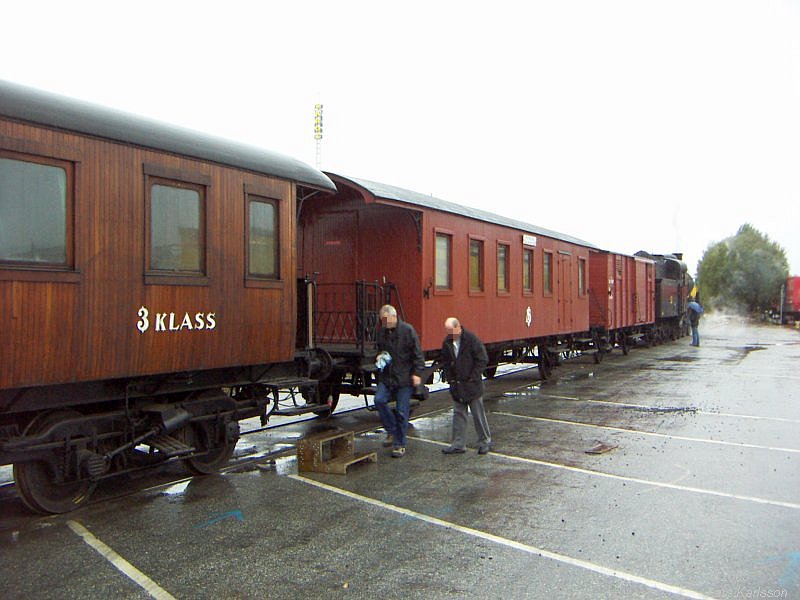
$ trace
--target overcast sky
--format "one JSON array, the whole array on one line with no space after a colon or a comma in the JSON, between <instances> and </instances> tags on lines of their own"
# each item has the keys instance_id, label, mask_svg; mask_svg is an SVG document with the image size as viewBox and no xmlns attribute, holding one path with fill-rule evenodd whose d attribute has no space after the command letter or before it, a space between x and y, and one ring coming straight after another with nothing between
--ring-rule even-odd
<instances>
[{"instance_id":1,"label":"overcast sky","mask_svg":"<svg viewBox=\"0 0 800 600\"><path fill-rule=\"evenodd\" d=\"M800 275L800 0L546 0L474 2L402 1L160 1L110 2L25 0L3 4L0 78L102 104L286 153L315 165L314 103L324 104L322 169L403 187L568 233L608 249L631 254L643 248L656 253L682 251L692 273L706 248L749 222L785 248L792 272Z\"/></svg>"}]
</instances>

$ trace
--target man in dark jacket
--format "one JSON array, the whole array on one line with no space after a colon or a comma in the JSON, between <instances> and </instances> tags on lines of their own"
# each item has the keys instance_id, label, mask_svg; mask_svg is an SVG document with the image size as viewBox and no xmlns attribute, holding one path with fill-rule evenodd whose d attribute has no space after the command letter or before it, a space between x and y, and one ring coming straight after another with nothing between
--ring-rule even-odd
<instances>
[{"instance_id":1,"label":"man in dark jacket","mask_svg":"<svg viewBox=\"0 0 800 600\"><path fill-rule=\"evenodd\" d=\"M700 318L704 311L702 306L696 298L692 299L690 296L690 300L687 305L687 310L691 328L692 340L691 345L696 347L700 345L699 338L699 330L698 332Z\"/></svg>"},{"instance_id":2,"label":"man in dark jacket","mask_svg":"<svg viewBox=\"0 0 800 600\"><path fill-rule=\"evenodd\" d=\"M415 388L421 384L421 375L425 366L424 358L416 331L410 324L398 320L396 309L390 305L385 305L380 310L381 327L377 334L377 347L378 353L376 364L379 369L377 390L374 398L375 404L387 433L387 445L393 445L392 457L403 457L406 451L406 432L408 427L410 400ZM396 401L395 411L391 409L388 404L393 395Z\"/></svg>"},{"instance_id":3,"label":"man in dark jacket","mask_svg":"<svg viewBox=\"0 0 800 600\"><path fill-rule=\"evenodd\" d=\"M489 452L491 441L491 436L484 409L483 398L484 389L482 375L488 364L488 356L483 344L475 334L464 329L456 318L450 317L445 322L446 337L442 345L441 358L444 377L450 384L450 390L454 405L451 446L441 451L446 454L459 454L465 452L467 414L468 410L472 413L474 425L478 436L478 454L485 454Z\"/></svg>"}]
</instances>

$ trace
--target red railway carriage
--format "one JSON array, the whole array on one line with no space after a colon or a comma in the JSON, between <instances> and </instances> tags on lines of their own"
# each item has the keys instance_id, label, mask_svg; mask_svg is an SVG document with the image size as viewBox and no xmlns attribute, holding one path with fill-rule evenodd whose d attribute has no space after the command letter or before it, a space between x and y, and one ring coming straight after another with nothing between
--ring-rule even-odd
<instances>
[{"instance_id":1,"label":"red railway carriage","mask_svg":"<svg viewBox=\"0 0 800 600\"><path fill-rule=\"evenodd\" d=\"M627 354L629 346L645 337L650 325L655 322L655 264L653 260L620 254L602 250L592 250L590 254L589 271L589 289L590 325L597 350L596 359L600 359L603 353L618 345Z\"/></svg>"},{"instance_id":2,"label":"red railway carriage","mask_svg":"<svg viewBox=\"0 0 800 600\"><path fill-rule=\"evenodd\" d=\"M251 384L295 374L296 257L295 250L297 200L335 187L323 173L290 158L7 83L0 83L0 326L0 464L14 463L18 487L28 505L37 510L59 512L79 504L98 478L127 469L131 447L148 443L156 455L186 457L191 468L204 472L225 461L238 436L237 418L264 410L264 400ZM234 397L222 386L239 386L240 397ZM54 452L52 443L65 441L66 451Z\"/></svg>"},{"instance_id":3,"label":"red railway carriage","mask_svg":"<svg viewBox=\"0 0 800 600\"><path fill-rule=\"evenodd\" d=\"M591 244L541 228L396 187L328 173L340 191L331 198L304 203L300 223L301 266L304 273L317 273L316 340L342 355L346 344L357 345L368 355L369 335L375 324L375 316L355 310L358 305L374 311L382 302L393 302L418 331L423 348L429 358L435 357L444 335L443 322L449 316L457 316L467 328L477 333L487 346L494 365L503 360L522 360L526 354L532 362L541 362L541 354L535 346L553 345L589 328L588 265Z\"/></svg>"},{"instance_id":4,"label":"red railway carriage","mask_svg":"<svg viewBox=\"0 0 800 600\"><path fill-rule=\"evenodd\" d=\"M792 276L787 278L785 286L783 303L783 316L784 322L795 322L800 321L800 276Z\"/></svg>"}]
</instances>

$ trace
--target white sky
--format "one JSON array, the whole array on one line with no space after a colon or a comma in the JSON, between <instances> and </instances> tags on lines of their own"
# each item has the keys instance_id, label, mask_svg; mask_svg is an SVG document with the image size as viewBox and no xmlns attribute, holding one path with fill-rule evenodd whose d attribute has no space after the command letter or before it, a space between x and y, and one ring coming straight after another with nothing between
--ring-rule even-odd
<instances>
[{"instance_id":1,"label":"white sky","mask_svg":"<svg viewBox=\"0 0 800 600\"><path fill-rule=\"evenodd\" d=\"M800 0L546 0L474 2L402 1L160 1L112 2L26 0L4 3L0 39L0 78L75 97L293 155L314 165L313 103L324 103L322 169L404 187L568 233L607 249L629 253L644 249L659 253L682 251L692 273L706 248L749 222L785 248L793 274L800 271Z\"/></svg>"}]
</instances>

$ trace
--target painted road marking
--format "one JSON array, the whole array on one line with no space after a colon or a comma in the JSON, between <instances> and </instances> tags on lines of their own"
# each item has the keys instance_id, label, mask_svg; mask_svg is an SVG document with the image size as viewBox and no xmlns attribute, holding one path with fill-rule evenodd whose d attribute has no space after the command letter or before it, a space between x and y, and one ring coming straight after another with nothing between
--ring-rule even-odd
<instances>
[{"instance_id":1,"label":"painted road marking","mask_svg":"<svg viewBox=\"0 0 800 600\"><path fill-rule=\"evenodd\" d=\"M677 440L739 447L791 453L800 453L800 449L766 446L751 444L681 436L651 432L628 428L599 425L589 423L543 417L539 417L523 415L501 411L492 411L492 414L496 414L530 420L535 420L570 425L601 429L613 431L631 433Z\"/></svg>"},{"instance_id":2,"label":"painted road marking","mask_svg":"<svg viewBox=\"0 0 800 600\"><path fill-rule=\"evenodd\" d=\"M158 600L175 600L175 598L123 558L103 542L97 538L87 529L83 525L76 521L70 519L67 523L71 530L79 536L90 546L105 558L121 572L136 583L146 591L149 595Z\"/></svg>"},{"instance_id":3,"label":"painted road marking","mask_svg":"<svg viewBox=\"0 0 800 600\"><path fill-rule=\"evenodd\" d=\"M647 486L653 486L726 498L793 509L800 510L800 504L729 493L675 484L624 476L539 460L498 453L490 450L489 454L509 460L553 468L598 477L628 482L638 483ZM441 446L449 446L450 444L413 436L408 436L409 438Z\"/></svg>"},{"instance_id":4,"label":"painted road marking","mask_svg":"<svg viewBox=\"0 0 800 600\"><path fill-rule=\"evenodd\" d=\"M758 420L762 420L800 424L800 419L796 419L767 416L747 415L734 413L716 412L695 410L690 407L660 407L604 400L598 400L584 399L577 397L543 394L530 397L537 398L548 398L589 403L605 404L623 407L634 408L655 412L662 411L666 412L669 409L676 409L695 414L707 416L736 418Z\"/></svg>"},{"instance_id":5,"label":"painted road marking","mask_svg":"<svg viewBox=\"0 0 800 600\"><path fill-rule=\"evenodd\" d=\"M482 531L460 525L395 505L345 490L298 475L290 474L288 477L312 486L415 519L521 551L594 572L605 576L639 584L657 590L694 599L710 599L711 597L696 591L650 579L536 547Z\"/></svg>"}]
</instances>

